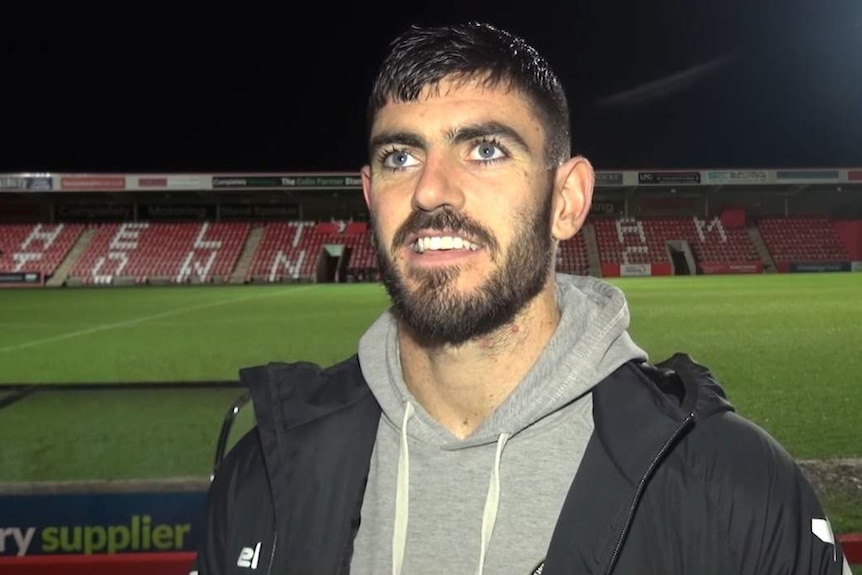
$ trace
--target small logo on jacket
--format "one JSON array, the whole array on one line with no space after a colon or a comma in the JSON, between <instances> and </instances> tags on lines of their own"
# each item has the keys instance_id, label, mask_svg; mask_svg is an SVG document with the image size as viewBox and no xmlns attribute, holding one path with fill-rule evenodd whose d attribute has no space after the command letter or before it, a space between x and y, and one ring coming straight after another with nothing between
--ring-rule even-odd
<instances>
[{"instance_id":1,"label":"small logo on jacket","mask_svg":"<svg viewBox=\"0 0 862 575\"><path fill-rule=\"evenodd\" d=\"M248 547L242 548L237 562L237 566L245 568L256 569L258 565L260 550L261 546L261 542L258 542L254 548Z\"/></svg>"}]
</instances>

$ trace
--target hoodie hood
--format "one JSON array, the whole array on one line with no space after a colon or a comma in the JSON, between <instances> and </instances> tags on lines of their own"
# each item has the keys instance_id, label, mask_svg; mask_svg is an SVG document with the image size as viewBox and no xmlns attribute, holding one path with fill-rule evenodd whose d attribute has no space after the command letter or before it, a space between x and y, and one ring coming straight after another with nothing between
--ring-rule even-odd
<instances>
[{"instance_id":1,"label":"hoodie hood","mask_svg":"<svg viewBox=\"0 0 862 575\"><path fill-rule=\"evenodd\" d=\"M647 353L636 345L627 332L630 318L628 306L621 290L603 281L591 277L557 274L557 299L561 317L555 333L531 369L510 395L469 437L462 441L441 426L415 401L403 380L400 361L396 322L389 310L381 315L360 340L358 354L363 375L382 409L384 417L396 428L406 427L406 433L416 439L447 449L455 449L497 442L503 433L510 438L588 393L592 388L626 362L633 360L647 361ZM408 427L402 426L407 403L412 405L414 422Z\"/></svg>"}]
</instances>

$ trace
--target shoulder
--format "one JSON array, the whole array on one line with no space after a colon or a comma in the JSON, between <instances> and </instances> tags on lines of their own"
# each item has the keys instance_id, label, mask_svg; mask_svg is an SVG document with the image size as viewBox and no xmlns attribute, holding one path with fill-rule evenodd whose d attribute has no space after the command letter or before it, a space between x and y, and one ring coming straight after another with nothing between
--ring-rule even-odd
<instances>
[{"instance_id":1,"label":"shoulder","mask_svg":"<svg viewBox=\"0 0 862 575\"><path fill-rule=\"evenodd\" d=\"M666 478L674 474L693 497L707 497L716 505L734 504L738 513L744 508L754 513L763 508L766 498L778 498L789 502L798 501L799 490L809 488L799 467L789 452L763 428L735 411L717 379L709 369L683 354L677 354L668 360L652 366L641 365L633 372L646 377L640 378L649 392L640 391L642 398L637 404L653 415L648 421L678 421L684 416L693 420L692 424L671 449L659 469Z\"/></svg>"},{"instance_id":2,"label":"shoulder","mask_svg":"<svg viewBox=\"0 0 862 575\"><path fill-rule=\"evenodd\" d=\"M799 467L788 451L765 430L758 425L734 412L722 412L697 422L684 443L680 447L688 465L698 472L717 493L761 501L764 496L777 490L786 491L794 489L803 478Z\"/></svg>"},{"instance_id":3,"label":"shoulder","mask_svg":"<svg viewBox=\"0 0 862 575\"><path fill-rule=\"evenodd\" d=\"M764 429L735 413L725 412L705 420L693 429L684 451L689 467L702 485L704 498L722 532L727 534L727 543L736 564L733 572L786 573L840 573L842 566L840 547L834 539L827 517L817 494L790 453Z\"/></svg>"},{"instance_id":4,"label":"shoulder","mask_svg":"<svg viewBox=\"0 0 862 575\"><path fill-rule=\"evenodd\" d=\"M685 464L687 468L703 476L711 483L726 481L753 488L764 485L764 480L798 479L800 471L793 458L783 446L762 427L736 412L714 374L707 368L683 354L678 354L654 366L638 365L636 373L645 376L642 381L648 381L652 389L653 405L664 415L676 420L689 413L695 422L675 448L671 458Z\"/></svg>"}]
</instances>

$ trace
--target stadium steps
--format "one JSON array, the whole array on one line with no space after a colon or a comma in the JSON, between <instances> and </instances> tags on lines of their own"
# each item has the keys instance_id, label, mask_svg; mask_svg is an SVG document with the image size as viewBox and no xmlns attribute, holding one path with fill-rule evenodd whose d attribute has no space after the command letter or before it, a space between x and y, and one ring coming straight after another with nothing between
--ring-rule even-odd
<instances>
[{"instance_id":1,"label":"stadium steps","mask_svg":"<svg viewBox=\"0 0 862 575\"><path fill-rule=\"evenodd\" d=\"M250 231L242 251L229 280L229 284L241 284L245 283L248 272L254 257L262 240L264 232L264 226L260 225L256 225Z\"/></svg>"},{"instance_id":2,"label":"stadium steps","mask_svg":"<svg viewBox=\"0 0 862 575\"><path fill-rule=\"evenodd\" d=\"M74 265L87 248L96 234L98 228L88 228L83 231L74 245L52 276L46 282L46 287L62 287Z\"/></svg>"},{"instance_id":3,"label":"stadium steps","mask_svg":"<svg viewBox=\"0 0 862 575\"><path fill-rule=\"evenodd\" d=\"M757 253L763 264L765 273L777 273L777 268L767 247L760 230L754 225L749 225L747 228L748 233Z\"/></svg>"},{"instance_id":4,"label":"stadium steps","mask_svg":"<svg viewBox=\"0 0 862 575\"><path fill-rule=\"evenodd\" d=\"M595 229L592 222L587 222L584 226L583 230L588 259L588 274L594 277L602 277L601 268L601 263Z\"/></svg>"}]
</instances>

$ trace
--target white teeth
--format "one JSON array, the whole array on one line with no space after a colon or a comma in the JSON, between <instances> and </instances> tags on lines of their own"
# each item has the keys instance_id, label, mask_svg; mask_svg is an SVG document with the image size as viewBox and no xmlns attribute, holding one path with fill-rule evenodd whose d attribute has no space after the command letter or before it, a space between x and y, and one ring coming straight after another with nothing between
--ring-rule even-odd
<instances>
[{"instance_id":1,"label":"white teeth","mask_svg":"<svg viewBox=\"0 0 862 575\"><path fill-rule=\"evenodd\" d=\"M455 249L460 250L465 249L471 251L477 251L478 245L472 243L460 237L454 236L431 236L417 239L412 248L415 252L420 253L429 250L434 251Z\"/></svg>"}]
</instances>

